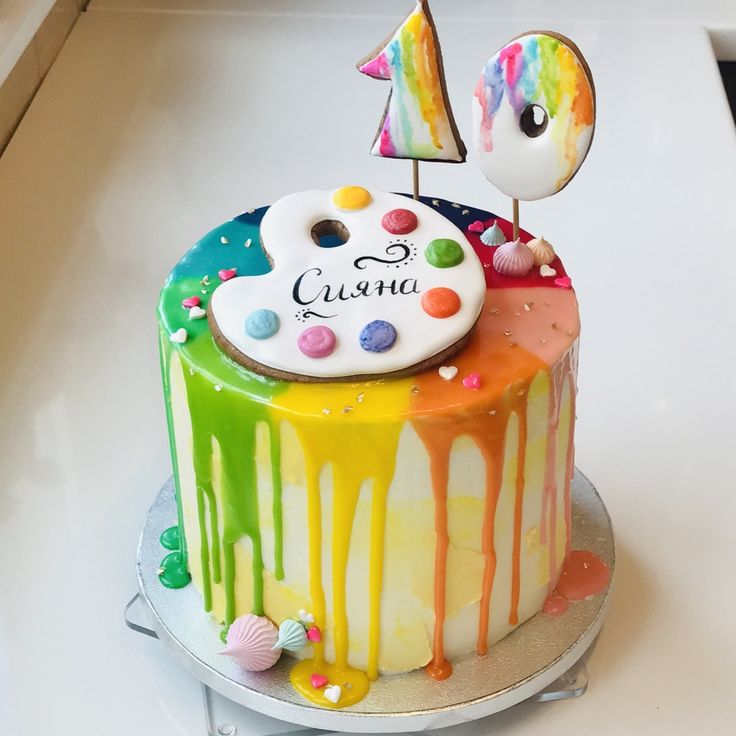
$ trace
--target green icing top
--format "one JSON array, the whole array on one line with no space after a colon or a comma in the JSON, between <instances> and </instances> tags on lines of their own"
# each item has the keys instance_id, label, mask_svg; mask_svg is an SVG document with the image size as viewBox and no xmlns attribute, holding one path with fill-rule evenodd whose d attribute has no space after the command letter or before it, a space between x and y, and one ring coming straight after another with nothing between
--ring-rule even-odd
<instances>
[{"instance_id":1,"label":"green icing top","mask_svg":"<svg viewBox=\"0 0 736 736\"><path fill-rule=\"evenodd\" d=\"M425 257L428 263L433 266L439 268L447 268L455 266L461 263L464 258L464 253L460 244L456 241L452 239L441 238L432 240L425 250Z\"/></svg>"}]
</instances>

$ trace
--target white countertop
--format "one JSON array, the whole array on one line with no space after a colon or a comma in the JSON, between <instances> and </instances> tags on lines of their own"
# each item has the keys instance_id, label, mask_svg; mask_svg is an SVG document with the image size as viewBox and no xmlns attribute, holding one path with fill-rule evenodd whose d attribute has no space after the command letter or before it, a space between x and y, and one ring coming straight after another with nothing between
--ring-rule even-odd
<instances>
[{"instance_id":1,"label":"white countertop","mask_svg":"<svg viewBox=\"0 0 736 736\"><path fill-rule=\"evenodd\" d=\"M195 10L207 3L158 3L169 12L136 12L140 2L98 2L77 24L0 163L0 278L3 314L0 356L0 733L9 736L59 735L204 734L199 688L158 643L124 629L121 609L135 591L134 548L147 507L170 471L159 375L154 312L158 290L170 267L199 236L236 213L296 190L358 182L386 190L411 186L407 164L367 156L389 87L355 73L353 63L385 36L405 8L385 2L362 4L359 16L341 10L337 2L313 3L297 17L284 0L270 4L268 13L230 12L175 12L177 4ZM471 93L480 67L502 42L528 27L550 25L577 40L594 71L600 110L592 153L574 182L557 197L521 206L522 225L552 240L573 276L583 314L577 464L597 485L613 517L619 549L613 607L589 666L592 684L584 698L552 704L524 704L465 731L469 734L725 734L731 732L736 660L734 571L736 360L734 211L736 203L736 136L701 15L676 14L677 22L659 23L642 11L633 23L610 17L578 22L563 6L557 22L529 11L494 20L492 3L434 3L455 114L468 141ZM508 214L511 207L470 162L467 166L423 165L422 191Z\"/></svg>"}]
</instances>

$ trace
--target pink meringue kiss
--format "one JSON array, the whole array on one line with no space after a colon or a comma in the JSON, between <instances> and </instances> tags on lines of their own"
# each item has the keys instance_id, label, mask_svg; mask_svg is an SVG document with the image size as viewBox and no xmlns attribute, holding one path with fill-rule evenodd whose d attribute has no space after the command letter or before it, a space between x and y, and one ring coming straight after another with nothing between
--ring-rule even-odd
<instances>
[{"instance_id":1,"label":"pink meringue kiss","mask_svg":"<svg viewBox=\"0 0 736 736\"><path fill-rule=\"evenodd\" d=\"M534 255L527 245L523 243L518 239L512 242L507 242L499 246L495 252L493 258L493 265L496 271L501 274L512 277L520 277L526 275L534 267Z\"/></svg>"},{"instance_id":2,"label":"pink meringue kiss","mask_svg":"<svg viewBox=\"0 0 736 736\"><path fill-rule=\"evenodd\" d=\"M231 656L245 671L263 671L273 666L278 660L281 654L281 648L273 649L278 640L278 629L269 619L265 617L248 614L235 619L229 628L226 639L226 649L219 654Z\"/></svg>"},{"instance_id":3,"label":"pink meringue kiss","mask_svg":"<svg viewBox=\"0 0 736 736\"><path fill-rule=\"evenodd\" d=\"M336 338L335 334L328 326L318 325L305 329L299 336L297 340L298 347L301 352L311 358L323 358L328 356L334 351L336 343Z\"/></svg>"}]
</instances>

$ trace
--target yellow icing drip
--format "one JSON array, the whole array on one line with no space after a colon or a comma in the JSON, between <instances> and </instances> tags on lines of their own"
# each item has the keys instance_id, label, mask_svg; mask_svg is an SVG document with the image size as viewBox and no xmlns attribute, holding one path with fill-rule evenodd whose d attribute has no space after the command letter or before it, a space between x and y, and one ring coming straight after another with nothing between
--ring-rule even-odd
<instances>
[{"instance_id":1,"label":"yellow icing drip","mask_svg":"<svg viewBox=\"0 0 736 736\"><path fill-rule=\"evenodd\" d=\"M380 384L380 401L371 400L365 385L328 384L323 386L295 384L275 402L288 420L293 421L306 461L307 499L307 518L309 534L309 586L315 623L326 636L333 636L335 663L325 662L325 639L314 644L313 657L297 664L291 674L292 685L308 700L323 707L344 707L359 701L368 692L369 680L377 678L380 634L380 604L382 585L387 492L393 477L399 438L403 421L397 417L409 409L412 382L400 380ZM363 584L360 580L347 581L350 545L357 504L363 487L371 488L370 564L368 580L369 594L369 652L367 674L349 666L349 631L347 607L347 586ZM325 466L331 466L333 486L331 502L332 544L331 555L332 615L328 617L323 576L323 496L319 477ZM312 674L324 674L332 685L339 685L342 690L338 703L334 704L325 697L323 689L314 688L311 683ZM392 419L386 420L386 407L391 407ZM360 425L360 431L353 431L355 425Z\"/></svg>"}]
</instances>

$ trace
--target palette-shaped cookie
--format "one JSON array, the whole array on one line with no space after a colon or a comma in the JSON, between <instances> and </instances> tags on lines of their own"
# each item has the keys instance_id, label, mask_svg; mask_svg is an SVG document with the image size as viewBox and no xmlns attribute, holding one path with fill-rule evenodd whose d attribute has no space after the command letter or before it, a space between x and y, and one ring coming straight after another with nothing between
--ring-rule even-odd
<instances>
[{"instance_id":1,"label":"palette-shaped cookie","mask_svg":"<svg viewBox=\"0 0 736 736\"><path fill-rule=\"evenodd\" d=\"M313 381L338 381L359 378L407 375L439 363L463 346L479 315L486 292L483 268L463 232L431 207L399 195L346 186L335 191L312 190L284 197L269 208L261 224L261 245L273 266L270 272L256 276L236 276L223 282L214 292L207 312L214 337L220 346L241 365L276 378Z\"/></svg>"}]
</instances>

